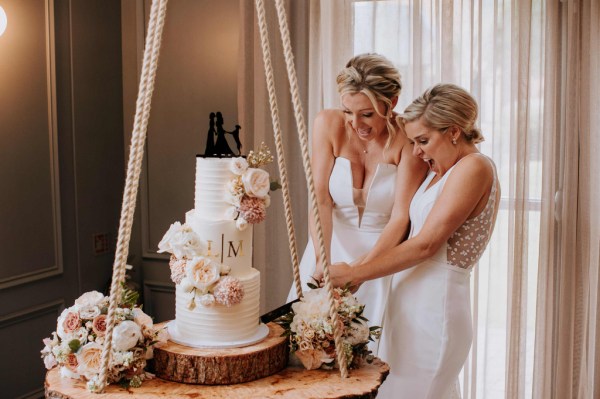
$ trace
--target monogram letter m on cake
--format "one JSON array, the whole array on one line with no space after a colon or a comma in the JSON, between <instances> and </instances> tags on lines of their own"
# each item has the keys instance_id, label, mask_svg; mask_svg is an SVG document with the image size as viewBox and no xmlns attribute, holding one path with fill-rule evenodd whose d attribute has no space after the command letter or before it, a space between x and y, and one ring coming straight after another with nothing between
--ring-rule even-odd
<instances>
[{"instance_id":1,"label":"monogram letter m on cake","mask_svg":"<svg viewBox=\"0 0 600 399\"><path fill-rule=\"evenodd\" d=\"M185 214L185 223L176 222L172 224L159 244L159 253L170 252L171 279L176 285L176 318L168 324L171 340L182 345L200 348L222 348L247 346L260 341L269 334L268 326L259 323L260 273L252 267L252 246L245 243L252 243L254 224L262 222L266 216L266 209L270 203L269 193L271 186L269 174L262 167L273 161L273 156L263 143L258 151L250 151L247 156L241 156L240 125L230 132L224 130L222 113L211 113L205 154L196 156L195 195L194 208ZM237 156L230 148L225 137L232 134L237 146Z\"/></svg>"}]
</instances>

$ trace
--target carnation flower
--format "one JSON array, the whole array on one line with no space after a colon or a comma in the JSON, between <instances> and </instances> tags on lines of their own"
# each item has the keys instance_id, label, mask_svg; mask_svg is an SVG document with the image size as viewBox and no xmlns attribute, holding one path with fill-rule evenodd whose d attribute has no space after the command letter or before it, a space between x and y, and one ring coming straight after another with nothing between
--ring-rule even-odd
<instances>
[{"instance_id":1,"label":"carnation flower","mask_svg":"<svg viewBox=\"0 0 600 399\"><path fill-rule=\"evenodd\" d=\"M169 264L171 272L171 279L175 284L179 284L185 276L186 259L179 259L173 255L171 255Z\"/></svg>"},{"instance_id":2,"label":"carnation flower","mask_svg":"<svg viewBox=\"0 0 600 399\"><path fill-rule=\"evenodd\" d=\"M238 279L234 277L230 276L226 276L221 278L219 282L216 286L213 293L215 299L217 303L230 307L241 302L244 296L244 289L242 285Z\"/></svg>"},{"instance_id":3,"label":"carnation flower","mask_svg":"<svg viewBox=\"0 0 600 399\"><path fill-rule=\"evenodd\" d=\"M240 216L244 219L249 223L254 224L262 222L265 219L266 215L265 205L263 200L259 198L245 196L242 200L239 208Z\"/></svg>"}]
</instances>

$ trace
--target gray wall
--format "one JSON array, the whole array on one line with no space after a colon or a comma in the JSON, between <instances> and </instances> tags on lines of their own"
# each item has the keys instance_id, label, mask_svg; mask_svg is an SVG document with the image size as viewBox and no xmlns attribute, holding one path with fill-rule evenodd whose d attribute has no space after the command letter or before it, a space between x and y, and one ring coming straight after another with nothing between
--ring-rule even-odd
<instances>
[{"instance_id":1,"label":"gray wall","mask_svg":"<svg viewBox=\"0 0 600 399\"><path fill-rule=\"evenodd\" d=\"M121 65L120 0L0 0L9 20L8 29L0 39L0 207L0 247L4 256L0 264L0 350L5 360L0 366L2 398L43 396L44 367L39 352L43 346L41 340L56 329L56 319L65 305L69 306L80 293L90 290L103 290L110 281L114 247L113 242L119 215L123 182L123 130ZM95 237L108 237L108 251L95 246Z\"/></svg>"}]
</instances>

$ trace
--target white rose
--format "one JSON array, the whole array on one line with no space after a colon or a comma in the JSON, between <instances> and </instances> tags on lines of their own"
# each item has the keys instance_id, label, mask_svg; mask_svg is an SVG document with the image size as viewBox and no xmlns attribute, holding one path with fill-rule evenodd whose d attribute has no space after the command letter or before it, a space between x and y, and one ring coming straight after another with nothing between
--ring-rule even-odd
<instances>
[{"instance_id":1,"label":"white rose","mask_svg":"<svg viewBox=\"0 0 600 399\"><path fill-rule=\"evenodd\" d=\"M248 223L244 218L240 217L236 220L236 227L239 231L243 231L248 227Z\"/></svg>"},{"instance_id":2,"label":"white rose","mask_svg":"<svg viewBox=\"0 0 600 399\"><path fill-rule=\"evenodd\" d=\"M245 158L240 157L238 158L234 158L231 163L230 168L231 172L237 175L242 175L248 168L248 163Z\"/></svg>"},{"instance_id":3,"label":"white rose","mask_svg":"<svg viewBox=\"0 0 600 399\"><path fill-rule=\"evenodd\" d=\"M142 339L142 335L141 331L140 326L133 321L129 320L125 320L115 327L113 331L113 337L112 341L113 349L117 351L124 351L129 349L135 346Z\"/></svg>"},{"instance_id":4,"label":"white rose","mask_svg":"<svg viewBox=\"0 0 600 399\"><path fill-rule=\"evenodd\" d=\"M206 307L214 305L215 301L215 297L211 294L205 294L201 296L200 296L199 300L201 305Z\"/></svg>"},{"instance_id":5,"label":"white rose","mask_svg":"<svg viewBox=\"0 0 600 399\"><path fill-rule=\"evenodd\" d=\"M101 368L102 346L97 343L93 342L85 345L80 349L77 355L77 361L78 365L77 369L77 373L83 375L88 379L91 379L94 375L99 373Z\"/></svg>"},{"instance_id":6,"label":"white rose","mask_svg":"<svg viewBox=\"0 0 600 399\"><path fill-rule=\"evenodd\" d=\"M269 173L261 169L253 168L249 168L242 176L242 180L246 194L253 197L264 198L269 192L270 188Z\"/></svg>"},{"instance_id":7,"label":"white rose","mask_svg":"<svg viewBox=\"0 0 600 399\"><path fill-rule=\"evenodd\" d=\"M190 258L197 256L203 253L205 249L204 244L198 235L186 224L183 225L179 222L175 222L170 227L161 240L158 245L159 253L167 252L171 253L180 259L185 257Z\"/></svg>"},{"instance_id":8,"label":"white rose","mask_svg":"<svg viewBox=\"0 0 600 399\"><path fill-rule=\"evenodd\" d=\"M85 319L90 320L101 314L101 310L98 306L84 305L80 307L79 311L79 315L81 319Z\"/></svg>"},{"instance_id":9,"label":"white rose","mask_svg":"<svg viewBox=\"0 0 600 399\"><path fill-rule=\"evenodd\" d=\"M105 298L103 294L97 291L91 291L83 294L75 301L75 305L78 305L79 307L94 306L99 306Z\"/></svg>"},{"instance_id":10,"label":"white rose","mask_svg":"<svg viewBox=\"0 0 600 399\"><path fill-rule=\"evenodd\" d=\"M146 328L152 328L153 326L153 321L151 317L142 311L142 309L138 308L134 308L133 311L134 321L139 325Z\"/></svg>"},{"instance_id":11,"label":"white rose","mask_svg":"<svg viewBox=\"0 0 600 399\"><path fill-rule=\"evenodd\" d=\"M196 257L187 262L186 271L186 277L191 280L192 284L202 292L206 292L214 284L220 279L220 264L208 258L202 257Z\"/></svg>"},{"instance_id":12,"label":"white rose","mask_svg":"<svg viewBox=\"0 0 600 399\"><path fill-rule=\"evenodd\" d=\"M349 327L347 332L347 336L345 340L351 345L355 345L368 342L369 338L369 327L365 323L361 322L352 322Z\"/></svg>"}]
</instances>

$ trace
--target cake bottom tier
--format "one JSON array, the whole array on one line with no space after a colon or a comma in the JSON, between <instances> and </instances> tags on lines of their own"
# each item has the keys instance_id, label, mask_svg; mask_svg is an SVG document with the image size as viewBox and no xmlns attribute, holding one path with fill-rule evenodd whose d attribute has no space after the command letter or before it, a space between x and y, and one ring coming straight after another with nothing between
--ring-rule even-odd
<instances>
[{"instance_id":1,"label":"cake bottom tier","mask_svg":"<svg viewBox=\"0 0 600 399\"><path fill-rule=\"evenodd\" d=\"M287 337L282 337L283 329L275 323L267 324L268 336L259 343L239 348L206 348L202 349L185 346L170 341L164 346L154 349L154 372L159 378L171 381L194 384L213 385L219 385L243 383L266 377L276 373L285 368L288 362L289 348Z\"/></svg>"}]
</instances>

